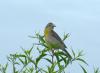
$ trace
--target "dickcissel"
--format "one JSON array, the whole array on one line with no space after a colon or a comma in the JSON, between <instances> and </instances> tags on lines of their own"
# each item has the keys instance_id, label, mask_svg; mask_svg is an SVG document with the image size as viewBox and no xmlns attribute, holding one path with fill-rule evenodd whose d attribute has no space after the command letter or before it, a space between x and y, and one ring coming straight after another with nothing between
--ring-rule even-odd
<instances>
[{"instance_id":1,"label":"dickcissel","mask_svg":"<svg viewBox=\"0 0 100 73\"><path fill-rule=\"evenodd\" d=\"M45 41L49 48L56 50L54 49L60 49L64 51L68 56L69 57L71 58L71 56L65 48L67 48L63 41L59 36L54 30L54 27L57 27L52 23L51 22L47 24L44 30L44 35Z\"/></svg>"}]
</instances>

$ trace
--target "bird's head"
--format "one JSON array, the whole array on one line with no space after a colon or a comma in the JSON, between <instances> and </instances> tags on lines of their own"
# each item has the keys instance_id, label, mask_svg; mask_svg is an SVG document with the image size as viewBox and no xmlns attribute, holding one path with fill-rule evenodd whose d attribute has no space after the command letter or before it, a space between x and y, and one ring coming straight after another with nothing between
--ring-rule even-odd
<instances>
[{"instance_id":1,"label":"bird's head","mask_svg":"<svg viewBox=\"0 0 100 73\"><path fill-rule=\"evenodd\" d=\"M53 27L57 27L52 23L51 22L47 24L45 28L49 30L53 30L55 28Z\"/></svg>"}]
</instances>

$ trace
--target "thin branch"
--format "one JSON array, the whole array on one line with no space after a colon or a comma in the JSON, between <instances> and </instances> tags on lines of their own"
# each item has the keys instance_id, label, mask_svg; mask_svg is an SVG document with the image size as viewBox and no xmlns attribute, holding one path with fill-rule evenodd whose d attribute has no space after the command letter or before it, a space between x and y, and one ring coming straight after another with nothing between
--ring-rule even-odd
<instances>
[{"instance_id":1,"label":"thin branch","mask_svg":"<svg viewBox=\"0 0 100 73\"><path fill-rule=\"evenodd\" d=\"M52 49L52 56L51 54L52 60L52 65L54 62L54 49Z\"/></svg>"}]
</instances>

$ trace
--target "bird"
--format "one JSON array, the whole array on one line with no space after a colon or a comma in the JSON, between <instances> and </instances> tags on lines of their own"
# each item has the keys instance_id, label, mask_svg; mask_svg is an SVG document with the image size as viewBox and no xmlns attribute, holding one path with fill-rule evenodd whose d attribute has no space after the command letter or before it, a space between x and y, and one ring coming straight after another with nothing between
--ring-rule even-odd
<instances>
[{"instance_id":1,"label":"bird","mask_svg":"<svg viewBox=\"0 0 100 73\"><path fill-rule=\"evenodd\" d=\"M55 49L60 49L66 53L69 58L73 58L71 56L65 48L67 48L63 41L59 36L54 30L54 27L57 27L51 22L49 22L46 26L44 30L44 35L45 41L49 48L52 49L57 50Z\"/></svg>"}]
</instances>

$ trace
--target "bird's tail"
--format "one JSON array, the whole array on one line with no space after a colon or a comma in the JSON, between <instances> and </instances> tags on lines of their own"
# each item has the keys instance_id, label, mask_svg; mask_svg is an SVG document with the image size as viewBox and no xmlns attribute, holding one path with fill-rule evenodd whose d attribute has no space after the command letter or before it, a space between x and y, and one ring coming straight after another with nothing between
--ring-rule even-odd
<instances>
[{"instance_id":1,"label":"bird's tail","mask_svg":"<svg viewBox=\"0 0 100 73\"><path fill-rule=\"evenodd\" d=\"M63 49L63 50L70 60L71 58L72 60L72 57L66 49Z\"/></svg>"}]
</instances>

